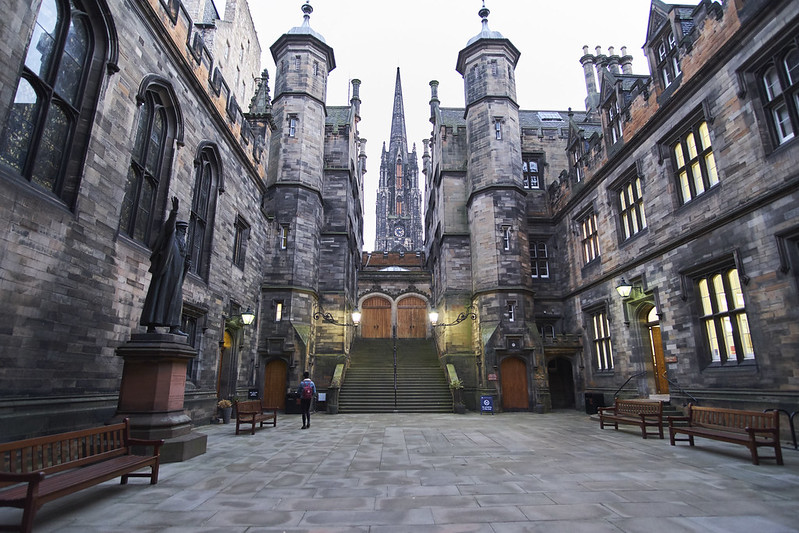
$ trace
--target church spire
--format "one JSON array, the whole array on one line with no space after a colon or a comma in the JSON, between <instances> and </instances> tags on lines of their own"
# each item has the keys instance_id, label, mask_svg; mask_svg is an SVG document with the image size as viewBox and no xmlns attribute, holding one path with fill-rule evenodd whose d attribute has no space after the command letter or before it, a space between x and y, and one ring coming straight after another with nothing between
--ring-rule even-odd
<instances>
[{"instance_id":1,"label":"church spire","mask_svg":"<svg viewBox=\"0 0 799 533\"><path fill-rule=\"evenodd\" d=\"M402 149L403 152L407 150L407 139L406 135L404 110L400 74L400 68L397 66L392 122L390 136L390 145L395 145Z\"/></svg>"}]
</instances>

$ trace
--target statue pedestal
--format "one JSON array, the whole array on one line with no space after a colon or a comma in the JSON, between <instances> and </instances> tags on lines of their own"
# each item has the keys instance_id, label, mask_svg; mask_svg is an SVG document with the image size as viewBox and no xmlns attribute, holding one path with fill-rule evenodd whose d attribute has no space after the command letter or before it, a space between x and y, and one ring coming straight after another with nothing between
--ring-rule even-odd
<instances>
[{"instance_id":1,"label":"statue pedestal","mask_svg":"<svg viewBox=\"0 0 799 533\"><path fill-rule=\"evenodd\" d=\"M192 432L191 419L183 409L187 363L197 355L197 351L185 342L186 338L179 335L155 333L133 334L131 340L117 348L117 355L124 358L124 366L116 419L130 418L132 437L147 439L164 439L165 443L161 450L161 462L180 462L202 454L206 451L207 435Z\"/></svg>"}]
</instances>

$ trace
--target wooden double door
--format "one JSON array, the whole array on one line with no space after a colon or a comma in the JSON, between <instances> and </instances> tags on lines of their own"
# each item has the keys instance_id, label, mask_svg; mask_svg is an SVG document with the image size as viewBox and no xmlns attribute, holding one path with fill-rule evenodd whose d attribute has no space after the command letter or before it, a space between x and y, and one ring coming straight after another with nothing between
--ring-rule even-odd
<instances>
[{"instance_id":1,"label":"wooden double door","mask_svg":"<svg viewBox=\"0 0 799 533\"><path fill-rule=\"evenodd\" d=\"M361 336L365 338L392 338L392 303L389 299L378 296L373 296L363 301L361 308L362 315L361 328ZM427 326L427 304L421 297L409 296L397 302L397 338L425 338Z\"/></svg>"}]
</instances>

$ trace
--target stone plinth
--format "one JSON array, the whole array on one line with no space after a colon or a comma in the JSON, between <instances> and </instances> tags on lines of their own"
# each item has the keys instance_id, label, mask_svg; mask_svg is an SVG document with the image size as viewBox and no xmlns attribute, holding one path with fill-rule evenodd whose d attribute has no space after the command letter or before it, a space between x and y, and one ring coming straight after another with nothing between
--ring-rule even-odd
<instances>
[{"instance_id":1,"label":"stone plinth","mask_svg":"<svg viewBox=\"0 0 799 533\"><path fill-rule=\"evenodd\" d=\"M185 377L188 362L197 355L197 351L188 344L184 336L169 334L147 333L132 335L129 341L117 349L117 355L124 358L124 366L116 419L130 418L132 436L145 439L165 439L165 444L161 449L161 462L182 461L206 452L207 435L192 432L191 419L184 410Z\"/></svg>"}]
</instances>

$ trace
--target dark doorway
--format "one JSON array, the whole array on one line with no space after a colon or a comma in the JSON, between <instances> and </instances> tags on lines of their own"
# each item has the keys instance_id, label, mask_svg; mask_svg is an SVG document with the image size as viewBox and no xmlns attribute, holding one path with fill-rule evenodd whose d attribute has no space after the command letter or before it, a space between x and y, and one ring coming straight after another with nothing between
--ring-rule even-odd
<instances>
[{"instance_id":1,"label":"dark doorway","mask_svg":"<svg viewBox=\"0 0 799 533\"><path fill-rule=\"evenodd\" d=\"M548 362L549 385L552 405L552 409L560 409L575 408L575 397L573 373L571 361L564 357L556 357Z\"/></svg>"}]
</instances>

